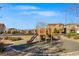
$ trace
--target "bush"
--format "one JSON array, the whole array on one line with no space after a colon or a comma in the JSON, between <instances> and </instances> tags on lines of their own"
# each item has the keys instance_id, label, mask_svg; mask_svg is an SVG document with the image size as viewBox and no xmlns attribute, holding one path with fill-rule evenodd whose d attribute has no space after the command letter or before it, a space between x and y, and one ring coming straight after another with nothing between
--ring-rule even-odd
<instances>
[{"instance_id":1,"label":"bush","mask_svg":"<svg viewBox=\"0 0 79 59\"><path fill-rule=\"evenodd\" d=\"M59 33L59 29L58 31L55 27L54 32L55 33Z\"/></svg>"},{"instance_id":2,"label":"bush","mask_svg":"<svg viewBox=\"0 0 79 59\"><path fill-rule=\"evenodd\" d=\"M0 43L0 51L1 53L5 51L5 48L3 43Z\"/></svg>"},{"instance_id":3,"label":"bush","mask_svg":"<svg viewBox=\"0 0 79 59\"><path fill-rule=\"evenodd\" d=\"M22 38L18 37L12 37L11 40L14 41L22 40Z\"/></svg>"},{"instance_id":4,"label":"bush","mask_svg":"<svg viewBox=\"0 0 79 59\"><path fill-rule=\"evenodd\" d=\"M20 37L9 37L7 36L3 38L6 40L10 40L15 41L22 40L22 38Z\"/></svg>"},{"instance_id":5,"label":"bush","mask_svg":"<svg viewBox=\"0 0 79 59\"><path fill-rule=\"evenodd\" d=\"M54 31L53 33L52 31L52 36L55 35L55 36L59 34L59 30L55 28Z\"/></svg>"},{"instance_id":6,"label":"bush","mask_svg":"<svg viewBox=\"0 0 79 59\"><path fill-rule=\"evenodd\" d=\"M69 38L73 36L76 36L76 32L70 31L71 32L67 34L67 38L68 36Z\"/></svg>"},{"instance_id":7,"label":"bush","mask_svg":"<svg viewBox=\"0 0 79 59\"><path fill-rule=\"evenodd\" d=\"M7 36L5 37L3 38L7 40L10 38Z\"/></svg>"},{"instance_id":8,"label":"bush","mask_svg":"<svg viewBox=\"0 0 79 59\"><path fill-rule=\"evenodd\" d=\"M74 36L74 39L79 39L79 36Z\"/></svg>"}]
</instances>

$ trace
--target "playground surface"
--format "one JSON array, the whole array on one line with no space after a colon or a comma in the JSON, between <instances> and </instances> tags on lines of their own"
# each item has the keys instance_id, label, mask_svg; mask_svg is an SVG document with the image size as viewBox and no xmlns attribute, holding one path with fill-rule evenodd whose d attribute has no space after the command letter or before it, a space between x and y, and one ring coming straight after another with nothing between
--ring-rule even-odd
<instances>
[{"instance_id":1,"label":"playground surface","mask_svg":"<svg viewBox=\"0 0 79 59\"><path fill-rule=\"evenodd\" d=\"M26 42L34 35L11 35L9 36L8 34L8 37L21 37L22 39L23 40L13 41L14 46L15 45L24 44L26 44ZM6 37L5 34L4 36L0 36L1 37Z\"/></svg>"},{"instance_id":2,"label":"playground surface","mask_svg":"<svg viewBox=\"0 0 79 59\"><path fill-rule=\"evenodd\" d=\"M15 55L15 54L23 56L21 55L25 56L26 55L30 56L33 55L35 56L38 55L42 55L40 56L45 55L53 55L51 56L57 55L55 56L63 54L66 55L63 53L70 53L74 52L79 51L79 42L78 42L74 40L69 39L65 37L61 38L60 41L61 42L62 42L61 46L59 47L63 47L65 50L65 52L57 52L56 54L56 52L58 49L55 50L56 46L55 48L55 45L51 45L51 43L40 42L33 44L27 44L27 41L31 39L32 36L33 38L33 35L28 35L24 36L19 36L25 39L17 41L15 41L13 45L9 47L8 45L8 49L11 49L7 51L9 52L7 52L9 56L11 53L11 55ZM2 55L7 55L5 53ZM16 36L15 36L13 37L18 37ZM77 54L79 54L78 52ZM64 38L64 39L63 40L63 38ZM59 45L59 44L58 43L58 45ZM10 52L10 50L11 50L11 51ZM13 51L14 51L14 52L13 53ZM41 51L41 52L40 53L40 51ZM42 54L42 52L43 52L43 53Z\"/></svg>"},{"instance_id":3,"label":"playground surface","mask_svg":"<svg viewBox=\"0 0 79 59\"><path fill-rule=\"evenodd\" d=\"M78 41L71 39L67 39L69 38L64 37L64 39L62 38L59 40L62 42L62 46L65 50L66 48L66 53L69 53L79 51L79 41L77 40ZM33 46L41 46L46 47L50 49L54 47L50 47L50 44L45 45L47 44L44 45L36 44ZM48 45L48 46L47 47L47 45ZM77 52L77 54L78 54L78 53Z\"/></svg>"}]
</instances>

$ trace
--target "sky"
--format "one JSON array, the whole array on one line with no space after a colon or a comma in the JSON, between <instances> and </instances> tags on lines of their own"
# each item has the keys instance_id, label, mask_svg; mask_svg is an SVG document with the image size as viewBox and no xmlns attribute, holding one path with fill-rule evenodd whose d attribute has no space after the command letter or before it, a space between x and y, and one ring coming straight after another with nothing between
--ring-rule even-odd
<instances>
[{"instance_id":1,"label":"sky","mask_svg":"<svg viewBox=\"0 0 79 59\"><path fill-rule=\"evenodd\" d=\"M2 8L0 10L0 23L4 23L5 24L7 28L11 28L22 29L32 29L36 27L36 25L40 23L41 22L47 24L58 24L63 23L61 24L74 23L79 23L78 17L76 17L75 7L76 5L75 4L63 3L64 4L60 3L0 3L0 5ZM78 14L78 11L77 12Z\"/></svg>"}]
</instances>

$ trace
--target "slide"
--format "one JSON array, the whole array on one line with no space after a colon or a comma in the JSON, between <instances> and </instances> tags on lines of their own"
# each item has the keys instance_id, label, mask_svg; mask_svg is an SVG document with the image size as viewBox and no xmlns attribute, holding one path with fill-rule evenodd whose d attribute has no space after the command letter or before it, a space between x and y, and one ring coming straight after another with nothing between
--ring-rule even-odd
<instances>
[{"instance_id":1,"label":"slide","mask_svg":"<svg viewBox=\"0 0 79 59\"><path fill-rule=\"evenodd\" d=\"M27 43L32 43L32 41L39 35L37 34L36 34L32 37L31 38L28 42L27 40Z\"/></svg>"}]
</instances>

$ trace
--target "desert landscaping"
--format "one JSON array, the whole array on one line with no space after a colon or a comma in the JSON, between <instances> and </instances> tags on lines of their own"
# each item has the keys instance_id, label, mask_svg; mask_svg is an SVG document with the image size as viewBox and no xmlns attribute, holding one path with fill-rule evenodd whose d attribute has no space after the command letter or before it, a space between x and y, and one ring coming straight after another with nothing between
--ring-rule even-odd
<instances>
[{"instance_id":1,"label":"desert landscaping","mask_svg":"<svg viewBox=\"0 0 79 59\"><path fill-rule=\"evenodd\" d=\"M32 3L26 4L26 3L24 4L20 3L16 4L18 3L13 4L13 3L10 4L6 3L7 4L3 3L4 4L0 4L0 56L79 56L79 14L78 10L79 8L79 4L73 4L75 3L71 4L70 3L68 4L63 3L65 4L60 3L62 4L57 4L55 3L56 4L49 3L51 4L47 3L43 4L39 3L35 4L36 3L30 4Z\"/></svg>"}]
</instances>

